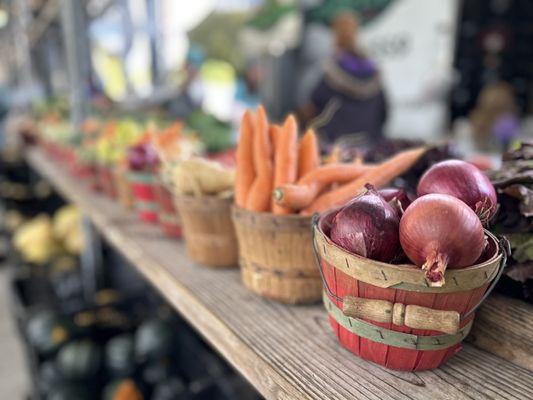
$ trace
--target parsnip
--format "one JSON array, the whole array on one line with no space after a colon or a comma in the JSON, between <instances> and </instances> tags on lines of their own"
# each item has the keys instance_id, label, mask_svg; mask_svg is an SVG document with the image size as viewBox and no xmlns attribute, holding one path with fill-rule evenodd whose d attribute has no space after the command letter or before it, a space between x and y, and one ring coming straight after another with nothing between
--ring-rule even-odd
<instances>
[{"instance_id":1,"label":"parsnip","mask_svg":"<svg viewBox=\"0 0 533 400\"><path fill-rule=\"evenodd\" d=\"M178 194L207 195L216 194L233 188L235 177L235 171L224 168L219 163L200 158L193 158L176 163L172 172L172 176L174 191Z\"/></svg>"}]
</instances>

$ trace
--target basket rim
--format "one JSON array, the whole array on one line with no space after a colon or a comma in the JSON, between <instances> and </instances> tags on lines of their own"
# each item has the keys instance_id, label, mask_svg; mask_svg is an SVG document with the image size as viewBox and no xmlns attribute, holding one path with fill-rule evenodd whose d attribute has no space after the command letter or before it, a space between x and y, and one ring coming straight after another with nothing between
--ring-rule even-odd
<instances>
[{"instance_id":1,"label":"basket rim","mask_svg":"<svg viewBox=\"0 0 533 400\"><path fill-rule=\"evenodd\" d=\"M210 206L216 205L220 206L229 207L233 202L233 197L222 197L215 195L206 195L198 196L187 194L176 194L174 191L167 188L169 191L173 200L176 204L181 203L192 204L198 208L206 208Z\"/></svg>"},{"instance_id":2,"label":"basket rim","mask_svg":"<svg viewBox=\"0 0 533 400\"><path fill-rule=\"evenodd\" d=\"M422 292L445 293L469 290L477 288L491 281L497 273L503 256L498 245L498 240L491 232L484 230L485 236L495 245L496 251L487 261L460 269L448 269L445 273L446 283L441 287L430 287L426 281L422 270L413 264L391 264L373 260L350 252L335 244L321 228L319 222L330 213L324 213L313 224L314 237L320 259L325 261L335 268L340 270L349 276L366 283L380 287ZM343 259L344 263L332 263L331 258L335 256ZM363 269L356 264L364 264Z\"/></svg>"},{"instance_id":3,"label":"basket rim","mask_svg":"<svg viewBox=\"0 0 533 400\"><path fill-rule=\"evenodd\" d=\"M308 215L292 214L282 215L278 215L271 212L259 212L255 211L247 210L241 207L240 207L233 203L232 206L232 211L233 213L247 216L251 216L263 218L269 218L273 220L277 219L287 221L287 220L300 221L309 221L311 227L312 216Z\"/></svg>"}]
</instances>

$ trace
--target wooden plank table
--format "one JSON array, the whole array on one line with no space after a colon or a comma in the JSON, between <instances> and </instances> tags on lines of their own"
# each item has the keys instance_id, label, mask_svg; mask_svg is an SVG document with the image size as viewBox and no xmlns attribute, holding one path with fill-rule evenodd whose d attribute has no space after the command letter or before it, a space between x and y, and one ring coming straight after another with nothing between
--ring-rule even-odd
<instances>
[{"instance_id":1,"label":"wooden plank table","mask_svg":"<svg viewBox=\"0 0 533 400\"><path fill-rule=\"evenodd\" d=\"M242 286L238 270L214 270L199 266L187 259L183 243L165 238L158 227L139 222L134 214L124 210L116 203L100 195L95 194L66 173L64 168L48 160L39 149L27 151L27 159L36 171L50 181L65 198L77 204L102 233L169 302L208 342L255 386L258 391L268 399L516 399L533 399L533 373L527 369L468 344L464 344L464 349L442 367L433 371L410 373L392 371L362 360L340 347L332 333L323 306L286 306L257 297Z\"/></svg>"}]
</instances>

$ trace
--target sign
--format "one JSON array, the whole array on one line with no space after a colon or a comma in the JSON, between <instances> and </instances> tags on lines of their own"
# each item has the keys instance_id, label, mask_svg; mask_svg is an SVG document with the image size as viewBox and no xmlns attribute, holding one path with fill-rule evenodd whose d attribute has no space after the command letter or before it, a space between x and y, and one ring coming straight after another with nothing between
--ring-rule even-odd
<instances>
[{"instance_id":1,"label":"sign","mask_svg":"<svg viewBox=\"0 0 533 400\"><path fill-rule=\"evenodd\" d=\"M445 128L447 120L447 95L452 81L455 34L458 8L458 0L437 1L433 0L396 0L391 3L377 16L365 23L360 33L363 46L370 56L380 67L389 101L389 113L386 131L389 137L415 137L423 139L434 139L441 135Z\"/></svg>"}]
</instances>

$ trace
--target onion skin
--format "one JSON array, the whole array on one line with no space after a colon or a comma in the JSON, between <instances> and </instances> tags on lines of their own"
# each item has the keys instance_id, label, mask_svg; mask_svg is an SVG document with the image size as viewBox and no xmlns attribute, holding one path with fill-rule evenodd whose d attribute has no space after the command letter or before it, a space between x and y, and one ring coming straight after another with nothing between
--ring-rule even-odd
<instances>
[{"instance_id":1,"label":"onion skin","mask_svg":"<svg viewBox=\"0 0 533 400\"><path fill-rule=\"evenodd\" d=\"M463 201L473 210L474 210L485 226L497 211L497 197L494 187L487 176L480 170L470 163L459 160L447 160L436 164L427 170L421 178L418 185L417 192L418 196L421 196L432 193L437 193L451 195Z\"/></svg>"},{"instance_id":2,"label":"onion skin","mask_svg":"<svg viewBox=\"0 0 533 400\"><path fill-rule=\"evenodd\" d=\"M452 196L441 194L428 194L417 199L411 204L404 214L400 222L400 240L402 248L409 259L416 265L424 270L427 282L430 286L439 287L445 284L444 274L447 268L456 269L474 265L485 248L485 238L482 225L476 214L463 202Z\"/></svg>"},{"instance_id":3,"label":"onion skin","mask_svg":"<svg viewBox=\"0 0 533 400\"><path fill-rule=\"evenodd\" d=\"M398 188L385 188L379 190L379 194L389 203L394 202L393 206L397 207L398 211L402 214L412 202L412 200L404 189Z\"/></svg>"},{"instance_id":4,"label":"onion skin","mask_svg":"<svg viewBox=\"0 0 533 400\"><path fill-rule=\"evenodd\" d=\"M367 191L356 197L341 209L337 213L333 219L330 234L331 240L344 249L364 257L383 262L392 262L398 259L402 254L399 238L399 213L371 187L367 187Z\"/></svg>"}]
</instances>

